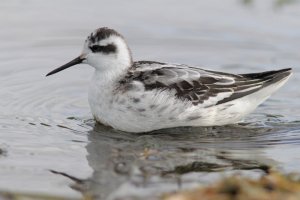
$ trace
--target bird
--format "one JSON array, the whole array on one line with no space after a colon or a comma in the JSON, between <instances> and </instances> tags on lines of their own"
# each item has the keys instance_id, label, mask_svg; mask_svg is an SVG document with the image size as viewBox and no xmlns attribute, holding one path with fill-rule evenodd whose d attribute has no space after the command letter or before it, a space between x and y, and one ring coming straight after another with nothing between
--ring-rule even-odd
<instances>
[{"instance_id":1,"label":"bird","mask_svg":"<svg viewBox=\"0 0 300 200\"><path fill-rule=\"evenodd\" d=\"M194 66L153 61L133 61L132 54L123 36L113 29L106 27L101 27L92 32L85 40L81 54L73 60L50 72L45 76L49 76L75 65L83 63L92 66L95 70L89 85L88 100L92 114L97 122L121 131L139 133L168 128L201 126L205 127L214 126L220 126L237 123L254 110L277 90L286 83L292 72L291 68L256 73L240 74L234 74L204 69Z\"/></svg>"}]
</instances>

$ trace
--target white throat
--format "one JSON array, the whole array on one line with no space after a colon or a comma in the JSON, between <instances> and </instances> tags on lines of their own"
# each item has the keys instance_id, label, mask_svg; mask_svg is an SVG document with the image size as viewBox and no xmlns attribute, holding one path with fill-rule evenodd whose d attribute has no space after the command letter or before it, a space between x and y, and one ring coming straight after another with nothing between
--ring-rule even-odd
<instances>
[{"instance_id":1,"label":"white throat","mask_svg":"<svg viewBox=\"0 0 300 200\"><path fill-rule=\"evenodd\" d=\"M132 60L131 53L126 43L122 38L114 35L104 40L100 41L99 45L103 45L104 46L110 44L114 44L117 48L115 53L107 54L102 53L98 54L89 54L87 58L87 64L88 64L95 68L95 73L98 74L98 73L103 75L101 76L104 76L114 78L119 75L124 73L124 71L128 69L132 64Z\"/></svg>"}]
</instances>

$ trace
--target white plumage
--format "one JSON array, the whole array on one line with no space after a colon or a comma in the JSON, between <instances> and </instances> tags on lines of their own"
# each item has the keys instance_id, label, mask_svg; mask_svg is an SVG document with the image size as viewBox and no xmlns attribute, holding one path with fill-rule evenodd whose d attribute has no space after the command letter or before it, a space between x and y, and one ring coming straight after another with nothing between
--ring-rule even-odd
<instances>
[{"instance_id":1,"label":"white plumage","mask_svg":"<svg viewBox=\"0 0 300 200\"><path fill-rule=\"evenodd\" d=\"M117 129L130 132L145 132L165 128L184 126L210 126L230 124L238 122L253 110L286 82L291 73L291 69L285 69L260 73L235 75L221 72L216 72L179 64L171 64L148 61L133 62L130 51L123 37L113 29L101 28L91 34L85 42L83 52L79 57L48 74L50 75L79 63L86 63L94 67L95 71L89 89L89 102L93 115L97 121Z\"/></svg>"}]
</instances>

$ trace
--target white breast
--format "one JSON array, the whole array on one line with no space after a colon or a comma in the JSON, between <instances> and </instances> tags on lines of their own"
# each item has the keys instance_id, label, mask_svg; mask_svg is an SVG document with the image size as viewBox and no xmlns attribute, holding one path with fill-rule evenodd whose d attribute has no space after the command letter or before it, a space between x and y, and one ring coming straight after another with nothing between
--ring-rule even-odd
<instances>
[{"instance_id":1,"label":"white breast","mask_svg":"<svg viewBox=\"0 0 300 200\"><path fill-rule=\"evenodd\" d=\"M116 89L116 81L114 80L108 81L102 74L95 73L90 85L89 92L89 102L92 113L97 121L117 129L130 132L144 132L158 129L184 125L182 123L186 123L187 113L190 114L192 107L195 107L189 102L182 102L181 100L174 98L174 92L155 90L145 91L142 84L134 83L135 90L126 91L121 88ZM181 124L177 123L182 122Z\"/></svg>"},{"instance_id":2,"label":"white breast","mask_svg":"<svg viewBox=\"0 0 300 200\"><path fill-rule=\"evenodd\" d=\"M93 115L97 121L110 126L116 129L129 132L145 132L165 128L184 126L208 126L221 125L235 123L251 112L261 103L286 82L287 78L279 82L250 95L235 100L230 102L209 107L204 107L200 104L195 106L189 101L182 100L175 97L175 91L169 90L160 90L156 89L150 90L145 90L144 85L140 82L133 82L130 89L126 88L118 87L118 83L117 79L111 79L112 75L107 76L101 73L95 73L90 85L89 94L89 102Z\"/></svg>"}]
</instances>

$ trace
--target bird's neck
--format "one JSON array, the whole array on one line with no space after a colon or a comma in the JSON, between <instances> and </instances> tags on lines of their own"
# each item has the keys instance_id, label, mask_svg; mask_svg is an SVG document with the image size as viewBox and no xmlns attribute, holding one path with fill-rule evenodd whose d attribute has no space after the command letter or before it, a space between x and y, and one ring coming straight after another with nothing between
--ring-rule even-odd
<instances>
[{"instance_id":1,"label":"bird's neck","mask_svg":"<svg viewBox=\"0 0 300 200\"><path fill-rule=\"evenodd\" d=\"M107 82L113 81L125 74L126 74L127 70L131 67L133 63L131 53L129 49L124 42L124 46L120 45L118 46L121 46L120 50L117 55L106 56L102 58L96 62L91 64L95 69L95 76L99 78L101 77L104 81L109 81Z\"/></svg>"},{"instance_id":2,"label":"bird's neck","mask_svg":"<svg viewBox=\"0 0 300 200\"><path fill-rule=\"evenodd\" d=\"M116 40L115 41L118 45L118 53L115 55L108 55L106 56L94 63L96 65L90 64L95 67L95 72L93 77L93 81L100 85L106 85L106 87L110 86L114 87L114 86L118 81L121 78L126 74L128 70L132 65L133 64L131 52L130 50L124 41Z\"/></svg>"},{"instance_id":3,"label":"bird's neck","mask_svg":"<svg viewBox=\"0 0 300 200\"><path fill-rule=\"evenodd\" d=\"M130 61L124 62L110 62L106 64L108 65L102 68L103 69L96 68L93 76L92 81L93 82L99 86L99 87L102 86L108 89L108 88L112 88L116 86L120 79L126 75L128 70L132 65L131 60ZM104 65L105 65L105 63L101 63Z\"/></svg>"}]
</instances>

